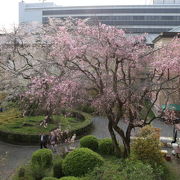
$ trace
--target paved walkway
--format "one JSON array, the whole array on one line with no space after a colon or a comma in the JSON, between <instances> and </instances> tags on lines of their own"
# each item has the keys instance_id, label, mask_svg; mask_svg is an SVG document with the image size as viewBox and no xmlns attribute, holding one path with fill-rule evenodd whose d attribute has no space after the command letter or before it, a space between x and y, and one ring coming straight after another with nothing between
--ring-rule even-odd
<instances>
[{"instance_id":1,"label":"paved walkway","mask_svg":"<svg viewBox=\"0 0 180 180\"><path fill-rule=\"evenodd\" d=\"M39 148L36 146L21 146L9 144L2 142L0 142L0 180L4 180L8 179L9 180L11 178L8 178L15 170L18 167L22 164L26 162L31 156L32 152L33 152Z\"/></svg>"},{"instance_id":2,"label":"paved walkway","mask_svg":"<svg viewBox=\"0 0 180 180\"><path fill-rule=\"evenodd\" d=\"M31 158L32 152L40 148L37 146L22 146L9 144L2 142L0 142L0 180L7 180L11 179L8 177L14 172L17 167L26 162L27 162L27 160ZM94 125L94 127L90 133L98 137L98 138L102 138L109 137L110 135L107 128L108 120L102 117L96 117L93 119ZM153 125L156 127L161 128L161 136L172 136L173 129L172 126L164 124L163 122L157 120L153 122ZM126 124L125 123L121 123L121 127L125 128L126 126ZM133 135L137 132L133 130L132 135ZM180 132L178 135L179 136Z\"/></svg>"},{"instance_id":3,"label":"paved walkway","mask_svg":"<svg viewBox=\"0 0 180 180\"><path fill-rule=\"evenodd\" d=\"M110 137L110 135L108 129L108 120L102 117L95 117L93 120L94 128L91 133L92 134L98 137L99 138ZM155 127L160 128L161 136L168 137L172 137L173 133L173 127L172 125L168 125L164 123L165 122L158 120L154 120L156 121L153 121L152 125ZM128 126L123 122L120 122L120 126L124 129ZM138 130L139 129L134 130L136 131L132 130L132 136L136 134ZM179 130L178 137L180 137L180 132Z\"/></svg>"}]
</instances>

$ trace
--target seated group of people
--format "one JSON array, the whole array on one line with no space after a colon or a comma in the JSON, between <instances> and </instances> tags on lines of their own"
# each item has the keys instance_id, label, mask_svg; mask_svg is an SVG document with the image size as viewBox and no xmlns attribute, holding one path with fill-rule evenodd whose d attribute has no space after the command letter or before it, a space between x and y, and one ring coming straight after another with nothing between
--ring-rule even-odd
<instances>
[{"instance_id":1,"label":"seated group of people","mask_svg":"<svg viewBox=\"0 0 180 180\"><path fill-rule=\"evenodd\" d=\"M41 134L40 139L40 148L45 148L49 147L54 151L56 151L55 148L56 145L62 143L60 144L64 143L68 143L69 144L74 143L76 136L76 134L75 134L72 136L70 132L66 130L67 131L63 131L62 132L61 127L58 128L52 131L48 134ZM41 126L45 128L47 128L48 122L48 118L50 117L46 116L45 115L45 119L40 123L40 127Z\"/></svg>"},{"instance_id":2,"label":"seated group of people","mask_svg":"<svg viewBox=\"0 0 180 180\"><path fill-rule=\"evenodd\" d=\"M70 131L61 131L60 129L56 129L52 131L48 134L50 135L45 134L41 134L40 139L40 148L47 148L48 146L52 148L53 151L56 151L55 147L57 144L64 143L70 143L68 144L74 143L76 136L76 135L75 133L72 137L69 132Z\"/></svg>"}]
</instances>

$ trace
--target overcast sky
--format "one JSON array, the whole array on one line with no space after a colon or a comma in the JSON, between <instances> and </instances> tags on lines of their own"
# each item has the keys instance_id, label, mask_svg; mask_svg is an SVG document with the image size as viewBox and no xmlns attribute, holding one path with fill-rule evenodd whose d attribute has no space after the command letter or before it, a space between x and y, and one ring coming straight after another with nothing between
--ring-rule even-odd
<instances>
[{"instance_id":1,"label":"overcast sky","mask_svg":"<svg viewBox=\"0 0 180 180\"><path fill-rule=\"evenodd\" d=\"M138 5L143 4L149 4L153 1L151 0L49 0L46 2L54 2L59 5L68 6L73 5L71 6L87 5L112 5L129 4L134 4ZM0 27L4 27L8 28L13 25L16 24L18 24L18 2L22 1L20 0L0 0ZM42 2L42 0L23 0L27 3L34 2Z\"/></svg>"}]
</instances>

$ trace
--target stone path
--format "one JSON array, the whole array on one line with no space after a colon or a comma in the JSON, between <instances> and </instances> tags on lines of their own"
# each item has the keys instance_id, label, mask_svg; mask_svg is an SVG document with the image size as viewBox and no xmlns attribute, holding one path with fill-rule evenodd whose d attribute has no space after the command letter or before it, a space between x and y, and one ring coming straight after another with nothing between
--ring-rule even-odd
<instances>
[{"instance_id":1,"label":"stone path","mask_svg":"<svg viewBox=\"0 0 180 180\"><path fill-rule=\"evenodd\" d=\"M27 160L31 158L32 152L40 148L37 146L21 146L9 144L2 142L0 142L0 180L10 180L10 175L14 172L17 167L26 162L27 162ZM94 124L94 128L93 129L90 133L98 137L99 138L103 138L108 137L110 136L107 128L108 120L102 117L95 117L93 120ZM164 124L163 122L157 120L153 122L153 125L156 127L161 128L161 136L172 136L173 129L172 126ZM121 123L121 125L124 129L126 126L126 124L125 123ZM134 135L136 133L134 130L132 135ZM178 134L179 137L180 133L180 131Z\"/></svg>"},{"instance_id":2,"label":"stone path","mask_svg":"<svg viewBox=\"0 0 180 180\"><path fill-rule=\"evenodd\" d=\"M0 142L0 180L10 180L10 177L9 177L15 170L18 167L22 164L26 162L31 156L32 152L33 152L39 148L36 146L21 146L9 144L2 142ZM3 159L1 158L4 157Z\"/></svg>"}]
</instances>

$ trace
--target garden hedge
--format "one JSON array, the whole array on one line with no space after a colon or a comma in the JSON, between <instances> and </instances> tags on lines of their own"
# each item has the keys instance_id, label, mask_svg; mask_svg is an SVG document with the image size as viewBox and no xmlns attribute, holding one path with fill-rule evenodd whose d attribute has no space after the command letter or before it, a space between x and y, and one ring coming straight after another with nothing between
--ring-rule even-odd
<instances>
[{"instance_id":1,"label":"garden hedge","mask_svg":"<svg viewBox=\"0 0 180 180\"><path fill-rule=\"evenodd\" d=\"M78 148L68 154L65 158L63 162L63 171L65 175L72 176L81 176L85 174L89 171L93 170L94 168L95 167L103 164L104 160L103 159L100 155L93 151L87 148Z\"/></svg>"},{"instance_id":2,"label":"garden hedge","mask_svg":"<svg viewBox=\"0 0 180 180\"><path fill-rule=\"evenodd\" d=\"M114 150L112 140L109 138L105 138L100 140L99 141L99 152L103 154L111 155L114 154Z\"/></svg>"},{"instance_id":3,"label":"garden hedge","mask_svg":"<svg viewBox=\"0 0 180 180\"><path fill-rule=\"evenodd\" d=\"M36 168L37 167L39 167L45 169L50 168L52 165L52 158L53 160L52 151L49 149L40 149L36 151L32 154L32 158L31 160L32 166Z\"/></svg>"},{"instance_id":4,"label":"garden hedge","mask_svg":"<svg viewBox=\"0 0 180 180\"><path fill-rule=\"evenodd\" d=\"M81 147L85 147L90 149L94 151L97 151L98 149L98 140L95 136L91 135L87 135L89 136L85 136L80 139L80 145Z\"/></svg>"}]
</instances>

